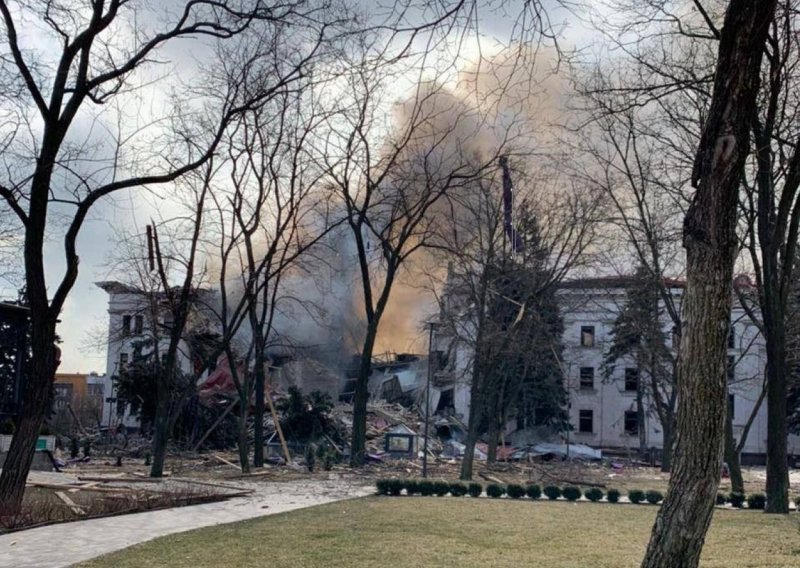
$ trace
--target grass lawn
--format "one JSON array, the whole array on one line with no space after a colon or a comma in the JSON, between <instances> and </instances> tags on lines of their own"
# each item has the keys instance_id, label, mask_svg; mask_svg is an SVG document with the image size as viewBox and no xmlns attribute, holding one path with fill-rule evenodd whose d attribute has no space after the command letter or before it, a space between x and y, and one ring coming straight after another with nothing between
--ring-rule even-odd
<instances>
[{"instance_id":1,"label":"grass lawn","mask_svg":"<svg viewBox=\"0 0 800 568\"><path fill-rule=\"evenodd\" d=\"M346 567L510 567L525 566L573 568L638 566L644 552L656 506L588 503L420 497L370 497L164 537L79 565L83 567L139 568L144 567L235 567L256 566L308 568L337 566ZM772 516L758 512L717 510L704 549L701 567L800 567L800 514Z\"/></svg>"}]
</instances>

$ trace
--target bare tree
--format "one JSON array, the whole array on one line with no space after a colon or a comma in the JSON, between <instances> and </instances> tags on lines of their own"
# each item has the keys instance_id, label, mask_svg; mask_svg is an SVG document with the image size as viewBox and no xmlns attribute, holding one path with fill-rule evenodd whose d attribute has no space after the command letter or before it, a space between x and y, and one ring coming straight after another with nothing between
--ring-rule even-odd
<instances>
[{"instance_id":1,"label":"bare tree","mask_svg":"<svg viewBox=\"0 0 800 568\"><path fill-rule=\"evenodd\" d=\"M195 0L179 2L173 15L148 14L157 22L144 26L142 12L124 0L94 1L89 6L69 0L49 0L45 2L0 2L4 31L0 84L14 87L3 92L4 107L16 110L15 152L9 154L0 189L0 195L25 227L24 255L27 293L30 301L32 363L23 398L24 403L17 430L0 478L0 509L6 514L18 513L40 425L45 414L56 366L55 330L60 311L77 278L79 262L76 243L86 217L98 202L122 190L170 182L208 162L230 119L300 76L309 51L287 63L284 74L274 77L265 90L245 92L232 85L220 90L222 104L203 109L216 126L209 131L162 132L155 118L150 129L144 125L133 135L117 133L117 140L80 138L80 122L98 115L148 80L142 77L164 45L181 38L204 38L211 42L233 37L257 23L274 27L305 26L317 29L317 39L326 28L306 17L304 5L230 0ZM49 288L45 279L44 243L58 225L67 227L63 236L65 269L59 280ZM25 47L27 30L35 30L38 41L51 43L53 50L38 53ZM139 141L136 152L127 153L124 142ZM185 109L192 107L189 97L181 100ZM318 42L310 41L312 55ZM90 148L103 148L93 156Z\"/></svg>"},{"instance_id":2,"label":"bare tree","mask_svg":"<svg viewBox=\"0 0 800 568\"><path fill-rule=\"evenodd\" d=\"M737 241L736 235L738 190L750 146L750 125L754 115L763 50L777 2L754 3L731 0L720 35L719 52L711 103L698 150L692 181L697 190L684 222L684 245L687 251L687 288L682 307L684 325L681 340L678 387L681 404L678 416L673 470L664 503L658 512L642 567L697 566L714 509L723 447L726 393L725 367L732 296L731 285Z\"/></svg>"}]
</instances>

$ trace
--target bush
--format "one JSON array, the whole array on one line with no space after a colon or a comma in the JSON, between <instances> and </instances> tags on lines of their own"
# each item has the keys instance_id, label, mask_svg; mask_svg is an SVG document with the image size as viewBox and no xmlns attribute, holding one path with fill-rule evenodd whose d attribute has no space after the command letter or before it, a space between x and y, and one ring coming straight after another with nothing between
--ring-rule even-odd
<instances>
[{"instance_id":1,"label":"bush","mask_svg":"<svg viewBox=\"0 0 800 568\"><path fill-rule=\"evenodd\" d=\"M719 505L725 505L727 502L727 496L723 493L718 493L716 499L716 504Z\"/></svg>"},{"instance_id":2,"label":"bush","mask_svg":"<svg viewBox=\"0 0 800 568\"><path fill-rule=\"evenodd\" d=\"M441 497L445 496L449 493L450 489L450 484L446 482L442 481L438 481L433 483L433 490L436 495L437 496Z\"/></svg>"},{"instance_id":3,"label":"bush","mask_svg":"<svg viewBox=\"0 0 800 568\"><path fill-rule=\"evenodd\" d=\"M532 485L528 485L526 489L526 495L530 498L535 500L541 498L542 492L540 486L534 484Z\"/></svg>"},{"instance_id":4,"label":"bush","mask_svg":"<svg viewBox=\"0 0 800 568\"><path fill-rule=\"evenodd\" d=\"M450 494L454 497L460 497L466 495L468 490L467 486L465 484L457 482L449 483Z\"/></svg>"},{"instance_id":5,"label":"bush","mask_svg":"<svg viewBox=\"0 0 800 568\"><path fill-rule=\"evenodd\" d=\"M662 501L664 496L661 492L654 490L648 490L645 495L646 500L651 504L656 505Z\"/></svg>"},{"instance_id":6,"label":"bush","mask_svg":"<svg viewBox=\"0 0 800 568\"><path fill-rule=\"evenodd\" d=\"M493 498L499 498L503 496L506 492L505 488L500 485L496 484L490 484L486 486L486 493L488 497Z\"/></svg>"},{"instance_id":7,"label":"bush","mask_svg":"<svg viewBox=\"0 0 800 568\"><path fill-rule=\"evenodd\" d=\"M380 479L376 481L376 488L379 495L389 495L389 480Z\"/></svg>"},{"instance_id":8,"label":"bush","mask_svg":"<svg viewBox=\"0 0 800 568\"><path fill-rule=\"evenodd\" d=\"M755 493L747 496L748 508L752 509L763 510L766 504L766 496L762 493Z\"/></svg>"},{"instance_id":9,"label":"bush","mask_svg":"<svg viewBox=\"0 0 800 568\"><path fill-rule=\"evenodd\" d=\"M472 497L476 497L474 498L480 497L483 492L483 488L481 484L477 483L470 483L468 486L468 494Z\"/></svg>"},{"instance_id":10,"label":"bush","mask_svg":"<svg viewBox=\"0 0 800 568\"><path fill-rule=\"evenodd\" d=\"M640 503L645 500L645 495L643 491L639 490L630 490L628 493L628 497L631 502L635 504Z\"/></svg>"},{"instance_id":11,"label":"bush","mask_svg":"<svg viewBox=\"0 0 800 568\"><path fill-rule=\"evenodd\" d=\"M515 499L519 499L525 496L527 490L523 486L515 484L509 484L506 489L507 494L510 498Z\"/></svg>"},{"instance_id":12,"label":"bush","mask_svg":"<svg viewBox=\"0 0 800 568\"><path fill-rule=\"evenodd\" d=\"M618 503L621 495L620 491L612 488L608 490L606 498L609 503Z\"/></svg>"},{"instance_id":13,"label":"bush","mask_svg":"<svg viewBox=\"0 0 800 568\"><path fill-rule=\"evenodd\" d=\"M735 492L731 492L728 498L731 505L736 508L742 508L745 500L745 495L741 493Z\"/></svg>"},{"instance_id":14,"label":"bush","mask_svg":"<svg viewBox=\"0 0 800 568\"><path fill-rule=\"evenodd\" d=\"M562 493L564 497L568 500L573 502L581 498L582 493L579 487L572 486L568 486L562 489Z\"/></svg>"},{"instance_id":15,"label":"bush","mask_svg":"<svg viewBox=\"0 0 800 568\"><path fill-rule=\"evenodd\" d=\"M410 496L415 495L420 493L419 486L419 482L415 480L406 480L405 483L406 494Z\"/></svg>"},{"instance_id":16,"label":"bush","mask_svg":"<svg viewBox=\"0 0 800 568\"><path fill-rule=\"evenodd\" d=\"M398 479L388 480L388 488L389 494L393 496L397 496L401 495L401 493L405 486L405 481Z\"/></svg>"},{"instance_id":17,"label":"bush","mask_svg":"<svg viewBox=\"0 0 800 568\"><path fill-rule=\"evenodd\" d=\"M308 444L305 448L304 456L306 465L309 472L313 472L315 467L316 461L316 452L314 447L312 444Z\"/></svg>"},{"instance_id":18,"label":"bush","mask_svg":"<svg viewBox=\"0 0 800 568\"><path fill-rule=\"evenodd\" d=\"M434 484L430 481L424 480L418 482L418 486L419 492L422 496L432 496L434 493Z\"/></svg>"},{"instance_id":19,"label":"bush","mask_svg":"<svg viewBox=\"0 0 800 568\"><path fill-rule=\"evenodd\" d=\"M543 489L543 493L551 500L557 500L561 495L561 490L559 487L550 485L551 486L547 486Z\"/></svg>"},{"instance_id":20,"label":"bush","mask_svg":"<svg viewBox=\"0 0 800 568\"><path fill-rule=\"evenodd\" d=\"M602 490L598 488L592 488L585 491L584 496L589 500L593 502L597 502L603 499L604 494Z\"/></svg>"}]
</instances>

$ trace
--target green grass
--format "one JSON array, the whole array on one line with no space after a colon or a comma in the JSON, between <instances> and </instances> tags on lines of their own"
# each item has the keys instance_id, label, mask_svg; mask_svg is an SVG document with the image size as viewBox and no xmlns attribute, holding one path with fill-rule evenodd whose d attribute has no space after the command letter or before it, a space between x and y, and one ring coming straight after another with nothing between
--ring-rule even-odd
<instances>
[{"instance_id":1,"label":"green grass","mask_svg":"<svg viewBox=\"0 0 800 568\"><path fill-rule=\"evenodd\" d=\"M255 566L311 568L337 566L359 568L380 566L403 567L501 567L534 566L570 568L639 566L657 508L649 505L611 505L603 503L577 503L459 498L369 497L160 538L80 565L85 568L113 566L117 568L164 567L236 567ZM706 542L701 567L800 567L800 515L774 516L752 511L717 510Z\"/></svg>"}]
</instances>

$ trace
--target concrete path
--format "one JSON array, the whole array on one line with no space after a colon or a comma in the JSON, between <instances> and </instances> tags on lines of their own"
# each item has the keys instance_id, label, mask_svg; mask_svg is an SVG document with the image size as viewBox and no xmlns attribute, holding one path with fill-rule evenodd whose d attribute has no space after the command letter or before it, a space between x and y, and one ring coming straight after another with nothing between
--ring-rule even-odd
<instances>
[{"instance_id":1,"label":"concrete path","mask_svg":"<svg viewBox=\"0 0 800 568\"><path fill-rule=\"evenodd\" d=\"M340 480L310 480L305 481L278 483L241 483L243 487L253 488L256 492L252 495L220 502L98 519L57 524L0 536L0 568L55 568L64 567L158 537L202 527L232 522L284 512L330 502L367 495L374 492L374 487Z\"/></svg>"}]
</instances>

